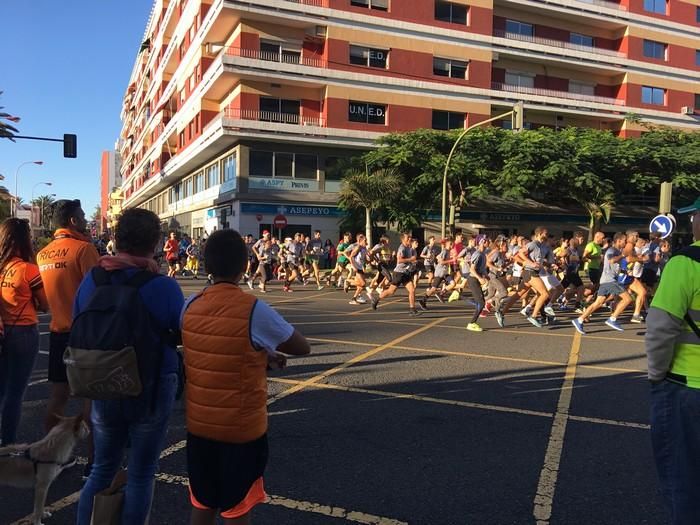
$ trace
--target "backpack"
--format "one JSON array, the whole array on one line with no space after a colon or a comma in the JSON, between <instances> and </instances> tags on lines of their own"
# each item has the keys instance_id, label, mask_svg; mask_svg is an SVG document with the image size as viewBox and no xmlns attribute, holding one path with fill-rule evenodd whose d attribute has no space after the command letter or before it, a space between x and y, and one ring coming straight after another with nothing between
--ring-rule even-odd
<instances>
[{"instance_id":1,"label":"backpack","mask_svg":"<svg viewBox=\"0 0 700 525\"><path fill-rule=\"evenodd\" d=\"M95 400L131 399L140 397L146 401L157 386L162 361L164 333L146 307L139 295L140 288L160 275L146 271L139 271L125 280L112 281L113 274L120 272L109 272L98 266L91 271L96 287L85 308L74 319L64 357L70 389L74 396Z\"/></svg>"}]
</instances>

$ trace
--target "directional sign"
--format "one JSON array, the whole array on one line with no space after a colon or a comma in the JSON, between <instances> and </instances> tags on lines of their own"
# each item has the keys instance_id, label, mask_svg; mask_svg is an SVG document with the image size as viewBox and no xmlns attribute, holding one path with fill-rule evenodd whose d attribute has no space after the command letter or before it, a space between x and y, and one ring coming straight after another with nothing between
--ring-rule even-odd
<instances>
[{"instance_id":1,"label":"directional sign","mask_svg":"<svg viewBox=\"0 0 700 525\"><path fill-rule=\"evenodd\" d=\"M286 218L283 214L278 214L278 215L274 217L273 224L275 228L282 229L286 228L288 223Z\"/></svg>"},{"instance_id":2,"label":"directional sign","mask_svg":"<svg viewBox=\"0 0 700 525\"><path fill-rule=\"evenodd\" d=\"M656 233L660 234L662 239L664 239L672 235L675 225L675 218L669 214L670 215L658 215L651 220L649 227L649 231L652 233Z\"/></svg>"}]
</instances>

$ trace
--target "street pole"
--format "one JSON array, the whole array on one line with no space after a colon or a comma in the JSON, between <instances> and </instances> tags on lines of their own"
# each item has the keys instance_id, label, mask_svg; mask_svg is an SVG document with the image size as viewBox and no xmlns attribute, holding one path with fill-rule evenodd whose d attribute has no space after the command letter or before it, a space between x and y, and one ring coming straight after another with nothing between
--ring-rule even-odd
<instances>
[{"instance_id":1,"label":"street pole","mask_svg":"<svg viewBox=\"0 0 700 525\"><path fill-rule=\"evenodd\" d=\"M12 210L12 216L16 217L18 206L18 178L20 169L25 165L32 164L43 165L43 161L28 161L21 163L18 167L15 172L15 193L13 198L14 206Z\"/></svg>"},{"instance_id":2,"label":"street pole","mask_svg":"<svg viewBox=\"0 0 700 525\"><path fill-rule=\"evenodd\" d=\"M447 197L447 178L450 162L458 145L466 134L473 129L480 126L515 114L518 109L515 109L505 113L477 123L469 127L462 132L456 140L448 156L443 176L442 193L441 235L444 240L446 234ZM518 107L523 108L520 104Z\"/></svg>"},{"instance_id":3,"label":"street pole","mask_svg":"<svg viewBox=\"0 0 700 525\"><path fill-rule=\"evenodd\" d=\"M670 213L671 209L672 201L672 196L673 182L662 182L660 190L659 213L662 214L666 214Z\"/></svg>"}]
</instances>

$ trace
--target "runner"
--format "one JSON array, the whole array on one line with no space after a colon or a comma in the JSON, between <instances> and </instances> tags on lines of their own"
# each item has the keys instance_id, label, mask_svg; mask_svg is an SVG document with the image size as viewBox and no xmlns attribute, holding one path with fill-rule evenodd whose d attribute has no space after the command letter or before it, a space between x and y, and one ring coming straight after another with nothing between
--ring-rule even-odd
<instances>
[{"instance_id":1,"label":"runner","mask_svg":"<svg viewBox=\"0 0 700 525\"><path fill-rule=\"evenodd\" d=\"M423 249L420 256L423 261L425 273L425 276L430 284L433 281L437 255L442 252L442 247L436 243L434 236L429 236L428 243Z\"/></svg>"},{"instance_id":2,"label":"runner","mask_svg":"<svg viewBox=\"0 0 700 525\"><path fill-rule=\"evenodd\" d=\"M372 309L376 310L380 301L381 300L391 296L395 293L399 286L404 285L408 293L409 309L409 314L413 316L421 315L416 308L415 295L415 287L413 283L413 272L417 259L417 253L412 247L412 241L411 234L405 232L401 234L401 243L397 250L397 263L392 273L392 279L390 283L389 288L384 290L378 297L371 296Z\"/></svg>"},{"instance_id":3,"label":"runner","mask_svg":"<svg viewBox=\"0 0 700 525\"><path fill-rule=\"evenodd\" d=\"M187 270L191 272L195 280L198 279L200 253L199 244L195 242L191 243L186 250L187 258Z\"/></svg>"},{"instance_id":4,"label":"runner","mask_svg":"<svg viewBox=\"0 0 700 525\"><path fill-rule=\"evenodd\" d=\"M451 238L441 240L441 249L436 258L436 262L433 279L426 291L423 298L419 301L419 305L423 310L427 309L427 299L433 295L442 303L445 303L444 292L440 288L444 284L447 286L446 291L451 290L455 283L451 273L451 268L454 261L451 257L453 242Z\"/></svg>"},{"instance_id":5,"label":"runner","mask_svg":"<svg viewBox=\"0 0 700 525\"><path fill-rule=\"evenodd\" d=\"M247 257L247 263L245 272L244 277L244 281L248 281L255 273L257 268L258 259L253 250L253 247L256 243L252 234L248 234L245 238L246 251Z\"/></svg>"},{"instance_id":6,"label":"runner","mask_svg":"<svg viewBox=\"0 0 700 525\"><path fill-rule=\"evenodd\" d=\"M367 243L365 235L360 233L356 236L357 242L348 247L345 252L346 257L349 259L354 271L354 282L356 290L349 304L355 305L360 304L366 304L366 300L361 295L363 292L366 284L364 268L368 260Z\"/></svg>"},{"instance_id":7,"label":"runner","mask_svg":"<svg viewBox=\"0 0 700 525\"><path fill-rule=\"evenodd\" d=\"M289 293L293 292L291 285L297 278L300 274L299 267L304 248L301 234L296 233L293 238L288 241L284 246L285 274L285 279L283 287L283 291Z\"/></svg>"},{"instance_id":8,"label":"runner","mask_svg":"<svg viewBox=\"0 0 700 525\"><path fill-rule=\"evenodd\" d=\"M597 299L576 319L571 321L578 332L585 336L583 322L604 305L608 296L614 296L620 299L613 313L605 322L607 326L617 331L624 331L616 319L632 301L630 294L618 283L618 276L620 272L620 262L624 256L622 252L627 242L627 236L623 233L616 233L613 239L613 245L605 253L603 260L603 265Z\"/></svg>"},{"instance_id":9,"label":"runner","mask_svg":"<svg viewBox=\"0 0 700 525\"><path fill-rule=\"evenodd\" d=\"M494 307L494 314L498 323L502 329L505 325L504 316L502 312L503 301L509 296L506 287L507 282L506 277L508 242L505 237L499 236L496 240L493 247L486 257L486 262L489 270L487 295L485 298L486 305L493 301Z\"/></svg>"},{"instance_id":10,"label":"runner","mask_svg":"<svg viewBox=\"0 0 700 525\"><path fill-rule=\"evenodd\" d=\"M264 282L270 279L272 275L265 275L261 272L265 271L259 267L262 256L262 250L265 244L270 238L270 232L265 229L262 233L262 237L250 246L250 250L255 260L248 263L247 268L252 272L246 280L246 283L251 290L254 289L256 276L261 276L261 283L259 286L261 290L265 288Z\"/></svg>"},{"instance_id":11,"label":"runner","mask_svg":"<svg viewBox=\"0 0 700 525\"><path fill-rule=\"evenodd\" d=\"M547 243L548 235L547 229L543 227L539 227L535 229L533 240L520 250L520 254L524 262L523 283L537 294L534 306L531 312L526 309L524 313L528 321L533 325L539 328L543 326L539 319L540 312L542 311L549 299L549 294L541 275L546 275L547 257L551 251ZM541 272L545 270L543 274Z\"/></svg>"},{"instance_id":12,"label":"runner","mask_svg":"<svg viewBox=\"0 0 700 525\"><path fill-rule=\"evenodd\" d=\"M175 231L170 231L169 237L164 246L163 250L165 254L166 261L169 267L167 276L174 278L178 270L179 260L179 243L177 240Z\"/></svg>"},{"instance_id":13,"label":"runner","mask_svg":"<svg viewBox=\"0 0 700 525\"><path fill-rule=\"evenodd\" d=\"M627 289L635 294L635 306L632 319L633 323L642 323L643 321L641 314L642 310L646 303L647 295L647 289L641 279L643 271L643 263L649 259L649 255L643 253L646 241L638 246L639 236L639 232L632 230L628 230L626 234L627 236L627 242L623 250L623 254L630 272L634 272L634 267L636 263L642 263L637 268L637 276L632 275L633 279Z\"/></svg>"},{"instance_id":14,"label":"runner","mask_svg":"<svg viewBox=\"0 0 700 525\"><path fill-rule=\"evenodd\" d=\"M320 230L315 230L313 236L306 245L306 249L307 257L311 265L312 272L317 285L317 289L321 290L325 287L321 284L320 269L320 261L323 254L324 247Z\"/></svg>"},{"instance_id":15,"label":"runner","mask_svg":"<svg viewBox=\"0 0 700 525\"><path fill-rule=\"evenodd\" d=\"M586 245L583 254L582 259L585 263L585 268L588 272L589 278L596 290L600 282L601 272L601 259L603 251L602 248L605 238L605 234L599 231L595 233L593 240Z\"/></svg>"},{"instance_id":16,"label":"runner","mask_svg":"<svg viewBox=\"0 0 700 525\"><path fill-rule=\"evenodd\" d=\"M575 237L568 242L568 244L560 255L561 266L565 268L564 277L562 281L562 286L566 291L569 287L573 287L576 301L574 306L576 313L582 313L585 288L584 284L579 274L580 264L580 249L579 238ZM561 307L566 310L566 304Z\"/></svg>"},{"instance_id":17,"label":"runner","mask_svg":"<svg viewBox=\"0 0 700 525\"><path fill-rule=\"evenodd\" d=\"M470 272L466 278L467 284L470 290L475 307L475 311L470 322L467 324L466 329L470 331L477 332L484 331L478 323L479 318L486 304L483 289L488 286L489 278L486 251L489 246L489 239L485 236L479 236L475 241L476 245L476 249L471 255L469 264Z\"/></svg>"},{"instance_id":18,"label":"runner","mask_svg":"<svg viewBox=\"0 0 700 525\"><path fill-rule=\"evenodd\" d=\"M375 246L370 250L369 255L370 262L377 268L377 272L366 291L370 294L378 289L380 294L386 285L387 287L391 279L391 264L393 257L393 253L387 236L383 235Z\"/></svg>"},{"instance_id":19,"label":"runner","mask_svg":"<svg viewBox=\"0 0 700 525\"><path fill-rule=\"evenodd\" d=\"M343 239L338 243L336 248L337 252L337 258L335 267L326 277L326 285L331 287L332 279L337 276L336 287L342 286L342 276L349 262L347 258L344 254L345 250L351 245L351 234L347 232L343 234Z\"/></svg>"}]
</instances>

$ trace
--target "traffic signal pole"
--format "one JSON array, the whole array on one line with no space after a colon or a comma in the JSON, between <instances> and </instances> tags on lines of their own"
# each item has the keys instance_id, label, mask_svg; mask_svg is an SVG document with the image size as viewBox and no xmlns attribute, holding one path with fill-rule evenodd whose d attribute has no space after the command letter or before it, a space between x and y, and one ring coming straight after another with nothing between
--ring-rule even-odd
<instances>
[{"instance_id":1,"label":"traffic signal pole","mask_svg":"<svg viewBox=\"0 0 700 525\"><path fill-rule=\"evenodd\" d=\"M45 141L58 142L62 142L64 146L64 158L77 158L77 136L74 134L64 134L63 139L59 139L43 137L27 136L13 135L12 139L21 139Z\"/></svg>"},{"instance_id":2,"label":"traffic signal pole","mask_svg":"<svg viewBox=\"0 0 700 525\"><path fill-rule=\"evenodd\" d=\"M447 177L450 163L458 145L466 134L473 129L485 124L511 116L514 131L521 131L523 127L523 107L524 103L521 101L514 106L513 110L505 113L477 123L464 130L457 138L449 154L447 159L443 176L442 195L441 232L441 236L444 240L446 234L447 198ZM454 218L454 204L451 204L451 209L450 218Z\"/></svg>"}]
</instances>

